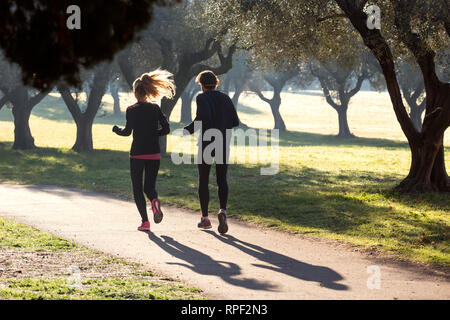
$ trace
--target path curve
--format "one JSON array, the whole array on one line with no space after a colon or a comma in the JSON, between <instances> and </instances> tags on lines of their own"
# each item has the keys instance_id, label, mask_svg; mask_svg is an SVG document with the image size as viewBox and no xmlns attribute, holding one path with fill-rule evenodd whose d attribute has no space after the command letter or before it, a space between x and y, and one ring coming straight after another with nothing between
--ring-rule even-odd
<instances>
[{"instance_id":1,"label":"path curve","mask_svg":"<svg viewBox=\"0 0 450 320\"><path fill-rule=\"evenodd\" d=\"M213 229L206 231L197 230L196 225L199 215L189 211L171 207L163 207L165 215L162 224L152 224L152 234L135 231L139 220L134 203L105 194L51 186L31 186L0 183L0 216L33 226L39 229L92 248L145 264L156 273L180 280L191 286L202 289L208 297L219 299L422 299L450 299L450 282L448 276L439 275L415 264L392 263L388 260L371 258L367 255L340 244L334 244L258 227L229 219L230 230L228 235L222 236L218 234L216 217L212 217ZM367 282L375 284L368 271L368 266L371 273L380 270L380 289L368 289Z\"/></svg>"}]
</instances>

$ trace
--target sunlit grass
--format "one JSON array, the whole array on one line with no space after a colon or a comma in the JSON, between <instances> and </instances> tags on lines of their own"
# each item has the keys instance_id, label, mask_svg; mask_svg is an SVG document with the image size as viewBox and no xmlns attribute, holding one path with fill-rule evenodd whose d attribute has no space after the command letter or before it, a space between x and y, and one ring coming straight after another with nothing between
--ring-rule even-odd
<instances>
[{"instance_id":1,"label":"sunlit grass","mask_svg":"<svg viewBox=\"0 0 450 320\"><path fill-rule=\"evenodd\" d=\"M67 278L43 279L38 278L12 279L0 279L4 287L0 287L0 298L4 299L21 300L165 300L172 299L176 300L185 299L201 299L198 289L187 288L180 285L175 285L153 281L130 278L116 278L94 279L83 280L79 288L67 286Z\"/></svg>"},{"instance_id":2,"label":"sunlit grass","mask_svg":"<svg viewBox=\"0 0 450 320\"><path fill-rule=\"evenodd\" d=\"M337 120L321 113L327 107L320 96L306 95L290 99L283 107L288 128L317 131L322 133L287 132L280 135L279 173L273 176L261 176L260 168L269 164L233 164L229 170L230 196L228 213L241 219L288 231L335 239L391 252L405 258L450 268L449 236L450 232L450 196L439 194L430 194L414 197L395 194L390 190L407 175L410 163L410 151L403 138L397 135L399 129L386 94L360 93L355 99L361 106L353 105L349 112L352 131L360 137L342 141L333 136L337 131ZM97 150L89 154L77 154L69 150L75 139L75 126L67 115L44 118L46 112L40 111L31 120L32 132L40 149L31 151L10 151L10 143L0 148L0 179L21 183L61 185L108 192L131 199L128 152L131 139L116 136L111 131L111 125L124 123L124 118L108 115L98 118L94 127L94 145ZM158 192L165 203L199 211L197 195L197 173L195 165L175 165L166 157L162 162L158 183ZM267 107L249 96L242 99L246 107L259 112L240 112L242 120L252 126L271 127L272 120ZM168 141L169 152L178 150L181 146L193 153L193 141L171 136ZM12 122L0 121L0 141L12 141ZM211 185L211 212L218 209L216 187ZM234 146L234 154L255 154L255 149ZM7 120L9 109L0 111L0 119ZM172 124L172 129L178 128L180 124ZM450 168L450 159L447 155L446 162ZM173 120L177 120L177 108Z\"/></svg>"},{"instance_id":3,"label":"sunlit grass","mask_svg":"<svg viewBox=\"0 0 450 320\"><path fill-rule=\"evenodd\" d=\"M102 300L130 299L137 300L198 299L204 299L200 290L187 287L181 283L165 280L159 280L152 272L148 271L141 265L110 256L98 251L91 250L66 240L4 218L0 218L0 255L7 254L7 258L3 259L2 270L0 277L0 300L8 299L19 300L47 300L51 299ZM80 272L80 283L76 286L70 285L69 278L71 274L66 267L75 261Z\"/></svg>"}]
</instances>

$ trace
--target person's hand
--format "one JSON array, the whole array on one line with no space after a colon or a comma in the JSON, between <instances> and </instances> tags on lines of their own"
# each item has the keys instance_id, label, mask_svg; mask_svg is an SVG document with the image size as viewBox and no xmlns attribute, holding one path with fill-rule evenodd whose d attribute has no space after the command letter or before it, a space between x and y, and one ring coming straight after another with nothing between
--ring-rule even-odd
<instances>
[{"instance_id":1,"label":"person's hand","mask_svg":"<svg viewBox=\"0 0 450 320\"><path fill-rule=\"evenodd\" d=\"M119 127L115 125L116 126L113 126L112 130L115 134L116 133L119 131Z\"/></svg>"}]
</instances>

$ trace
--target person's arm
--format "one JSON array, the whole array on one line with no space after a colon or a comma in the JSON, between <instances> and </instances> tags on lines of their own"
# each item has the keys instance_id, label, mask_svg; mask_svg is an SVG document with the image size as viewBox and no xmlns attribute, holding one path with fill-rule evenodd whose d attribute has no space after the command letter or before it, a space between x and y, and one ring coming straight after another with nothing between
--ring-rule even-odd
<instances>
[{"instance_id":1,"label":"person's arm","mask_svg":"<svg viewBox=\"0 0 450 320\"><path fill-rule=\"evenodd\" d=\"M183 128L189 132L189 134L193 134L194 132L194 123L197 121L205 122L207 126L211 120L211 116L208 104L207 103L201 95L198 95L196 99L197 107L196 115L195 119L187 126Z\"/></svg>"},{"instance_id":2,"label":"person's arm","mask_svg":"<svg viewBox=\"0 0 450 320\"><path fill-rule=\"evenodd\" d=\"M158 134L159 136L163 136L169 134L170 132L170 125L166 117L162 112L161 109L158 108L159 112L159 122L162 128L158 130Z\"/></svg>"},{"instance_id":3,"label":"person's arm","mask_svg":"<svg viewBox=\"0 0 450 320\"><path fill-rule=\"evenodd\" d=\"M130 119L129 118L129 112L127 109L126 114L126 125L124 129L120 129L118 126L114 126L112 130L118 135L123 136L130 136L132 132L132 128Z\"/></svg>"}]
</instances>

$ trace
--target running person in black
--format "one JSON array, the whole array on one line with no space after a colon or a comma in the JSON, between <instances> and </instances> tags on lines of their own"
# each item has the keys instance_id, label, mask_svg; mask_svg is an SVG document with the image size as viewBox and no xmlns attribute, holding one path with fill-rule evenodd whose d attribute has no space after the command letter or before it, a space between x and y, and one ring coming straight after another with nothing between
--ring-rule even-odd
<instances>
[{"instance_id":1,"label":"running person in black","mask_svg":"<svg viewBox=\"0 0 450 320\"><path fill-rule=\"evenodd\" d=\"M129 136L133 132L133 140L130 153L130 169L134 198L143 223L137 229L141 231L150 231L150 224L147 213L145 194L151 202L155 223L161 223L163 216L161 206L156 189L156 180L160 164L161 157L160 152L159 137L170 133L169 123L159 107L155 102L159 101L164 97L171 99L175 93L175 88L174 81L169 78L173 75L167 71L158 69L152 72L144 74L133 83L133 90L138 103L128 107L126 114L126 126L123 130L114 125L113 132L122 136Z\"/></svg>"},{"instance_id":2,"label":"running person in black","mask_svg":"<svg viewBox=\"0 0 450 320\"><path fill-rule=\"evenodd\" d=\"M204 71L197 76L196 82L200 84L203 92L197 96L197 108L196 117L193 122L184 128L190 134L194 133L195 127L195 122L201 122L202 127L201 137L199 143L199 153L203 153L206 147L215 141L203 141L202 137L205 131L209 129L215 129L219 130L223 139L223 148L222 152L215 151L212 155L215 159L216 178L220 207L218 215L219 223L218 231L222 234L226 233L228 229L226 218L226 211L228 196L227 172L228 168L229 140L226 139L227 134L227 130L239 125L239 119L235 108L230 98L225 94L216 90L219 80L215 74L211 71ZM198 192L202 214L202 218L197 227L207 229L211 228L211 223L208 217L209 193L209 177L211 166L202 156L202 160L198 165L199 183Z\"/></svg>"}]
</instances>

